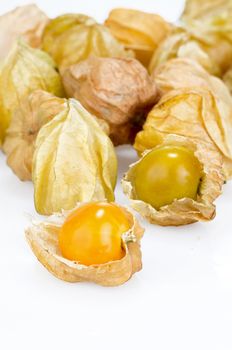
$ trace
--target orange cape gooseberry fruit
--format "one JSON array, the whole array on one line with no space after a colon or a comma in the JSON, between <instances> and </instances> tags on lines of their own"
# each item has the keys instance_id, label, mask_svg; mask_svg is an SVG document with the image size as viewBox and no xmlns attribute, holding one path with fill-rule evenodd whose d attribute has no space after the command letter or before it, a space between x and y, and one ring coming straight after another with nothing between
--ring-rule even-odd
<instances>
[{"instance_id":1,"label":"orange cape gooseberry fruit","mask_svg":"<svg viewBox=\"0 0 232 350\"><path fill-rule=\"evenodd\" d=\"M65 221L60 231L59 238L59 245L62 255L67 259L77 261L81 264L88 265L104 264L110 261L118 260L122 259L125 253L122 243L122 234L126 232L130 229L130 224L127 217L120 207L119 207L114 204L97 202L84 205L72 212Z\"/></svg>"}]
</instances>

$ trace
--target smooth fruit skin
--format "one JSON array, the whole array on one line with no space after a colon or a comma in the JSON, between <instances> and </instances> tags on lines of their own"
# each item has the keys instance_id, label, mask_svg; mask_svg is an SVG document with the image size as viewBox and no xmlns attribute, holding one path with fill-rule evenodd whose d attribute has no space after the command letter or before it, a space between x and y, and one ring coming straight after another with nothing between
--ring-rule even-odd
<instances>
[{"instance_id":1,"label":"smooth fruit skin","mask_svg":"<svg viewBox=\"0 0 232 350\"><path fill-rule=\"evenodd\" d=\"M126 254L122 246L122 241L121 237L123 233L127 232L131 226L123 210L114 204L97 202L84 205L76 210L67 218L62 227L59 236L59 245L62 255L69 260L77 261L81 264L89 266L90 265L103 264L112 261L121 259Z\"/></svg>"},{"instance_id":2,"label":"smooth fruit skin","mask_svg":"<svg viewBox=\"0 0 232 350\"><path fill-rule=\"evenodd\" d=\"M192 151L186 148L178 146L161 146L148 153L136 166L134 177L134 185L136 193L138 199L150 204L157 210L164 206L172 203L175 199L188 198L196 199L198 189L202 173L202 166Z\"/></svg>"}]
</instances>

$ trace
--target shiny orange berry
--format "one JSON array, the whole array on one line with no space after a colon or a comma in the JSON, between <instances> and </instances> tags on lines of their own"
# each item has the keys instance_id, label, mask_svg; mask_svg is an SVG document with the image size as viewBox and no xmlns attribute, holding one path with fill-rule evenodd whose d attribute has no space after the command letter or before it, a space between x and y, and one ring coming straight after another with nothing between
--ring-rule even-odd
<instances>
[{"instance_id":1,"label":"shiny orange berry","mask_svg":"<svg viewBox=\"0 0 232 350\"><path fill-rule=\"evenodd\" d=\"M97 202L84 205L72 212L70 216L67 218L62 227L59 236L59 245L62 255L69 260L77 261L81 264L86 265L104 264L110 261L119 260L125 255L125 252L122 245L122 234L126 232L130 229L130 224L128 219L122 209L114 204Z\"/></svg>"}]
</instances>

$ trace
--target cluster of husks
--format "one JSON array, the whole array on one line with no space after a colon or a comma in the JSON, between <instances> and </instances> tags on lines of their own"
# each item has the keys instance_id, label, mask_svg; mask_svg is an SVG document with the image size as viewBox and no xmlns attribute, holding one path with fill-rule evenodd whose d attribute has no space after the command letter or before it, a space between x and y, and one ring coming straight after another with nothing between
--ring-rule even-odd
<instances>
[{"instance_id":1,"label":"cluster of husks","mask_svg":"<svg viewBox=\"0 0 232 350\"><path fill-rule=\"evenodd\" d=\"M154 53L149 68L153 78L157 85L161 99L148 115L142 131L137 134L134 146L138 153L144 156L151 150L161 145L172 144L182 144L195 150L195 154L202 164L204 172L196 201L185 198L175 201L171 204L156 210L148 204L141 201L137 198L133 185L136 164L131 166L123 181L124 192L132 199L132 206L152 222L164 225L177 225L189 223L200 220L211 220L215 214L213 202L221 192L224 179L229 179L232 175L232 98L230 92L230 67L232 55L232 42L231 32L227 30L232 9L231 2L227 1L206 1L201 7L198 0L188 0L181 21L181 27L173 29L172 33L162 42ZM224 82L211 74L223 77Z\"/></svg>"},{"instance_id":2,"label":"cluster of husks","mask_svg":"<svg viewBox=\"0 0 232 350\"><path fill-rule=\"evenodd\" d=\"M54 220L34 225L26 231L27 239L33 251L44 266L56 276L67 281L92 281L104 285L117 285L126 281L141 268L140 240L144 232L129 210L123 209L130 221L131 229L123 236L122 243L126 253L123 259L105 264L88 267L62 257L58 247L58 235L62 224L70 211L85 202L98 201L113 201L117 174L117 161L113 144L117 145L135 142L134 147L142 158L153 149L162 145L182 146L192 151L202 166L203 172L196 199L182 198L157 210L137 197L133 184L136 164L132 165L122 181L122 185L134 208L151 222L162 225L180 225L210 220L216 215L214 201L221 192L223 181L232 177L232 34L230 20L232 13L232 2L223 0L188 0L178 28L171 25L159 16L129 9L116 9L111 12L104 25L96 23L94 19L84 15L72 14L63 15L51 20L34 5L26 6L0 17L0 128L0 143L7 157L7 163L21 180L33 180L35 192L35 207L39 213L47 215L57 213Z\"/></svg>"}]
</instances>

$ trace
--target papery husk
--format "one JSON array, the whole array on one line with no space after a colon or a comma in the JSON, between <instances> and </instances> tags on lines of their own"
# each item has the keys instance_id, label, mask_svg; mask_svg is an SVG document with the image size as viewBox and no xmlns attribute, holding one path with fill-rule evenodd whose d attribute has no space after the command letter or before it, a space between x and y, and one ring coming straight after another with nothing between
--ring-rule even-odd
<instances>
[{"instance_id":1,"label":"papery husk","mask_svg":"<svg viewBox=\"0 0 232 350\"><path fill-rule=\"evenodd\" d=\"M126 143L130 143L134 138L134 129L140 130L142 122L147 110L151 108L157 100L158 96L155 82L151 80L145 68L136 60L132 58L101 58L92 56L76 65L70 67L62 72L62 78L66 93L69 97L73 97L80 101L87 110L99 118L108 122L110 126L110 135L116 145Z\"/></svg>"},{"instance_id":2,"label":"papery husk","mask_svg":"<svg viewBox=\"0 0 232 350\"><path fill-rule=\"evenodd\" d=\"M32 174L32 161L34 153L36 137L41 127L51 120L55 116L67 107L66 100L55 96L49 93L39 90L37 90L31 94L20 103L20 107L14 112L10 126L7 131L3 147L3 149L7 157L7 163L18 177L23 181L31 180Z\"/></svg>"},{"instance_id":3,"label":"papery husk","mask_svg":"<svg viewBox=\"0 0 232 350\"><path fill-rule=\"evenodd\" d=\"M137 59L144 65L147 67L154 52L160 43L171 31L171 25L162 18L161 16L136 10L123 8L115 8L110 13L105 23L105 24L110 30L114 37L128 49L134 51Z\"/></svg>"},{"instance_id":4,"label":"papery husk","mask_svg":"<svg viewBox=\"0 0 232 350\"><path fill-rule=\"evenodd\" d=\"M185 25L185 27L191 34L195 41L199 43L199 45L206 53L210 59L212 63L211 62L211 67L209 72L216 75L220 77L227 71L231 64L232 58L232 38L225 38L224 33L227 29L225 28L220 30L215 28L208 29L207 25L193 23L192 25ZM214 34L218 30L219 34ZM186 57L189 52L185 52Z\"/></svg>"},{"instance_id":5,"label":"papery husk","mask_svg":"<svg viewBox=\"0 0 232 350\"><path fill-rule=\"evenodd\" d=\"M219 67L220 69L220 77L224 74L226 70L230 67L232 59L232 24L231 20L232 12L232 0L205 0L201 2L198 0L187 0L184 12L181 18L181 24L197 38L204 46L210 56Z\"/></svg>"},{"instance_id":6,"label":"papery husk","mask_svg":"<svg viewBox=\"0 0 232 350\"><path fill-rule=\"evenodd\" d=\"M3 139L6 131L9 126L14 111L21 106L21 101L34 91L40 89L52 93L57 96L64 96L64 92L59 74L52 59L43 51L29 47L26 43L20 40L13 47L1 68L0 83L0 98L1 102L0 119L0 128Z\"/></svg>"},{"instance_id":7,"label":"papery husk","mask_svg":"<svg viewBox=\"0 0 232 350\"><path fill-rule=\"evenodd\" d=\"M196 140L191 140L184 137L170 134L165 136L160 144L154 148L167 145L182 146L192 150L202 165L203 169L203 172L196 201L190 198L175 199L172 204L164 206L157 210L149 204L137 199L135 190L133 187L133 179L136 166L141 159L136 163L131 165L129 170L125 175L122 184L124 192L131 200L131 206L136 210L150 222L164 226L176 226L188 224L200 221L205 221L212 220L215 216L215 206L213 203L216 198L221 194L224 177L222 171L222 158L220 155L210 143L200 143ZM143 153L143 157L152 150L152 149Z\"/></svg>"},{"instance_id":8,"label":"papery husk","mask_svg":"<svg viewBox=\"0 0 232 350\"><path fill-rule=\"evenodd\" d=\"M152 73L156 69L162 64L173 58L182 58L186 57L193 60L197 62L210 73L215 75L219 75L220 71L219 67L214 63L207 52L202 48L200 43L199 43L192 37L190 33L181 28L176 28L171 35L166 38L160 45L152 57L149 67L149 72Z\"/></svg>"},{"instance_id":9,"label":"papery husk","mask_svg":"<svg viewBox=\"0 0 232 350\"><path fill-rule=\"evenodd\" d=\"M117 160L114 148L112 143L93 116L88 113L77 100L72 99L67 101L67 108L42 127L37 137L33 163L33 177L35 206L37 211L41 214L49 215L56 212L60 212L62 209L71 210L79 202L106 200L110 201L114 200L114 188L116 183L117 173Z\"/></svg>"},{"instance_id":10,"label":"papery husk","mask_svg":"<svg viewBox=\"0 0 232 350\"><path fill-rule=\"evenodd\" d=\"M162 64L171 59L176 58L189 58L198 63L205 69L210 73L218 76L222 74L221 69L218 63L211 57L208 46L203 44L203 42L199 40L189 31L180 27L176 27L173 31L159 46L157 50L155 51L150 63L149 68L149 72L152 73L158 67ZM227 57L226 53L226 62L230 57L230 52ZM227 52L224 49L223 54ZM210 49L214 50L214 47ZM222 55L219 56L222 58Z\"/></svg>"},{"instance_id":11,"label":"papery husk","mask_svg":"<svg viewBox=\"0 0 232 350\"><path fill-rule=\"evenodd\" d=\"M218 102L225 103L232 107L232 99L228 88L222 80L212 75L196 62L188 58L176 58L168 61L161 65L153 72L152 77L154 79L159 90L159 94L162 96L170 91L182 88L203 88L208 90L214 95Z\"/></svg>"},{"instance_id":12,"label":"papery husk","mask_svg":"<svg viewBox=\"0 0 232 350\"><path fill-rule=\"evenodd\" d=\"M141 153L147 149L153 148L163 140L167 134L174 134L184 136L199 143L207 144L211 144L214 149L223 156L223 168L226 180L232 177L232 106L229 94L224 88L221 90L222 86L217 80L213 82L218 89L218 95L214 95L212 92L199 88L188 88L178 89L171 91L162 97L160 101L149 114L143 127L143 131L139 132L136 137L134 146L137 151Z\"/></svg>"},{"instance_id":13,"label":"papery husk","mask_svg":"<svg viewBox=\"0 0 232 350\"><path fill-rule=\"evenodd\" d=\"M87 266L66 259L62 256L58 246L58 237L59 231L69 212L65 212L58 216L58 223L55 223L56 216L52 217L52 222L36 223L27 229L25 233L28 242L33 252L37 258L44 266L44 267L56 277L67 282L93 282L105 286L117 286L122 284L129 280L133 274L141 270L142 266L140 244L140 239L142 238L144 230L141 227L136 219L129 211L124 208L120 207L128 217L131 223L131 229L122 236L122 241L125 251L125 255L121 260L113 261L104 264Z\"/></svg>"},{"instance_id":14,"label":"papery husk","mask_svg":"<svg viewBox=\"0 0 232 350\"><path fill-rule=\"evenodd\" d=\"M48 23L49 19L43 11L38 8L35 4L32 4L19 7L1 16L0 17L0 60L4 59L8 54L10 50L16 39L21 37L32 47L36 48L40 46L41 42L42 35L45 27Z\"/></svg>"},{"instance_id":15,"label":"papery husk","mask_svg":"<svg viewBox=\"0 0 232 350\"><path fill-rule=\"evenodd\" d=\"M160 66L153 74L153 79L155 79L160 95L164 95L170 91L182 88L198 88L196 89L202 88L207 89L214 97L214 103L219 113L220 117L214 116L217 120L217 126L208 124L213 123L209 118L204 121L206 128L209 126L208 132L215 143L220 149L224 155L224 159L226 172L226 176L230 178L232 174L232 157L231 159L232 151L232 140L231 136L232 128L232 97L227 85L220 79L211 75L199 65L195 62L186 58L181 59L173 59ZM223 135L220 140L219 134Z\"/></svg>"},{"instance_id":16,"label":"papery husk","mask_svg":"<svg viewBox=\"0 0 232 350\"><path fill-rule=\"evenodd\" d=\"M205 1L199 0L186 0L185 3L185 7L181 17L183 19L200 19L204 21L206 19L211 17L216 16L216 19L220 14L224 14L224 16L228 16L228 12L232 11L232 1L230 0L203 0Z\"/></svg>"},{"instance_id":17,"label":"papery husk","mask_svg":"<svg viewBox=\"0 0 232 350\"><path fill-rule=\"evenodd\" d=\"M86 59L91 55L102 57L129 57L133 56L133 53L125 50L122 44L119 43L111 34L108 28L95 22L95 20L87 16L79 14L67 14L58 17L52 20L45 29L43 37L43 49L49 53L54 59L60 68L68 67L81 61Z\"/></svg>"}]
</instances>

